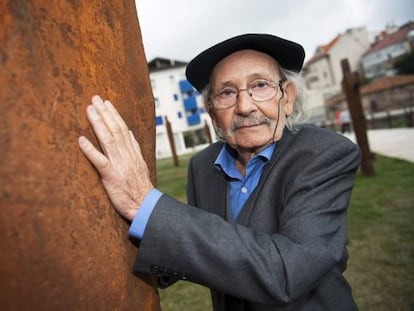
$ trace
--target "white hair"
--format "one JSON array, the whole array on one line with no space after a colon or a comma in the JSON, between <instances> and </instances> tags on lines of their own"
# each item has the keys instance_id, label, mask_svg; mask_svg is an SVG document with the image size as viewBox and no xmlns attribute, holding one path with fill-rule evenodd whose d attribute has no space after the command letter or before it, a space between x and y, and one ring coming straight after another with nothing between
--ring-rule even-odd
<instances>
[{"instance_id":1,"label":"white hair","mask_svg":"<svg viewBox=\"0 0 414 311\"><path fill-rule=\"evenodd\" d=\"M279 67L281 75L283 79L288 80L295 86L296 90L296 96L292 114L286 118L286 126L290 131L294 133L298 131L303 123L308 119L310 115L310 111L309 106L305 97L305 87L304 80L301 74L299 73L284 69L283 67Z\"/></svg>"}]
</instances>

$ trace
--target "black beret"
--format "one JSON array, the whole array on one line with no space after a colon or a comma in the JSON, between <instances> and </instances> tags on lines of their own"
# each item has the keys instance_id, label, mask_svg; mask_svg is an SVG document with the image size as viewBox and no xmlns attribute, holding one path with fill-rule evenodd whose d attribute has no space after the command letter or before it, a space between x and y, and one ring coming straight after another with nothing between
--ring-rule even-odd
<instances>
[{"instance_id":1,"label":"black beret","mask_svg":"<svg viewBox=\"0 0 414 311\"><path fill-rule=\"evenodd\" d=\"M305 56L304 48L299 44L270 34L246 34L234 37L219 43L198 54L187 66L186 71L186 76L189 81L200 93L209 82L210 76L216 64L229 55L238 51L247 49L259 51L269 55L277 61L279 65L286 69L299 73L302 68Z\"/></svg>"}]
</instances>

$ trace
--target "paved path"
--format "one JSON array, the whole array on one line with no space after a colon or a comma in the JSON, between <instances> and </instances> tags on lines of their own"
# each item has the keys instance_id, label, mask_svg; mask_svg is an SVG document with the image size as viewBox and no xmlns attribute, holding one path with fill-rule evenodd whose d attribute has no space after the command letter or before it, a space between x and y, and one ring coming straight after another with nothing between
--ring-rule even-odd
<instances>
[{"instance_id":1,"label":"paved path","mask_svg":"<svg viewBox=\"0 0 414 311\"><path fill-rule=\"evenodd\" d=\"M414 128L395 128L393 129L384 129L368 130L368 139L371 151L376 153L395 158L397 158L409 161L414 162ZM356 141L354 133L345 133L345 136L355 142Z\"/></svg>"}]
</instances>

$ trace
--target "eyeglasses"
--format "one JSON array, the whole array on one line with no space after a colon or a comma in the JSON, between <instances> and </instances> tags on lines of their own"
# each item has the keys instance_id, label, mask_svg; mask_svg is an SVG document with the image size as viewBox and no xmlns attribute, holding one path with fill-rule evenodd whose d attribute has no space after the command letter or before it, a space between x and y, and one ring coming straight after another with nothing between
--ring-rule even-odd
<instances>
[{"instance_id":1,"label":"eyeglasses","mask_svg":"<svg viewBox=\"0 0 414 311\"><path fill-rule=\"evenodd\" d=\"M253 81L249 83L247 89L237 89L236 87L230 86L225 87L213 95L209 100L213 105L217 109L226 109L231 107L235 105L240 92L246 90L254 102L263 102L268 101L275 97L278 93L278 89L282 89L282 84L284 80L279 80L277 83L273 81L269 81L264 79L259 79Z\"/></svg>"}]
</instances>

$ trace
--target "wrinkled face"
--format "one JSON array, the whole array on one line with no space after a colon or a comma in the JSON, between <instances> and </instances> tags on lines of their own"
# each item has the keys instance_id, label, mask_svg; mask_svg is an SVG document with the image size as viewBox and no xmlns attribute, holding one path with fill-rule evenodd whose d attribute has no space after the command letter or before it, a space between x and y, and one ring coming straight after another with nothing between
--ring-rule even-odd
<instances>
[{"instance_id":1,"label":"wrinkled face","mask_svg":"<svg viewBox=\"0 0 414 311\"><path fill-rule=\"evenodd\" d=\"M243 50L234 53L221 60L215 67L210 78L211 86L212 107L210 114L217 129L232 147L240 152L246 151L256 153L281 138L285 124L286 116L292 113L295 94L295 87L288 81L283 82L283 93L277 84L281 79L277 62L267 54L252 50ZM235 104L229 108L219 109L214 100L218 93L227 96L229 90L245 90L257 85L261 88L263 80L276 83L276 95L267 101L256 101L250 96L248 91L240 91L235 100Z\"/></svg>"}]
</instances>

